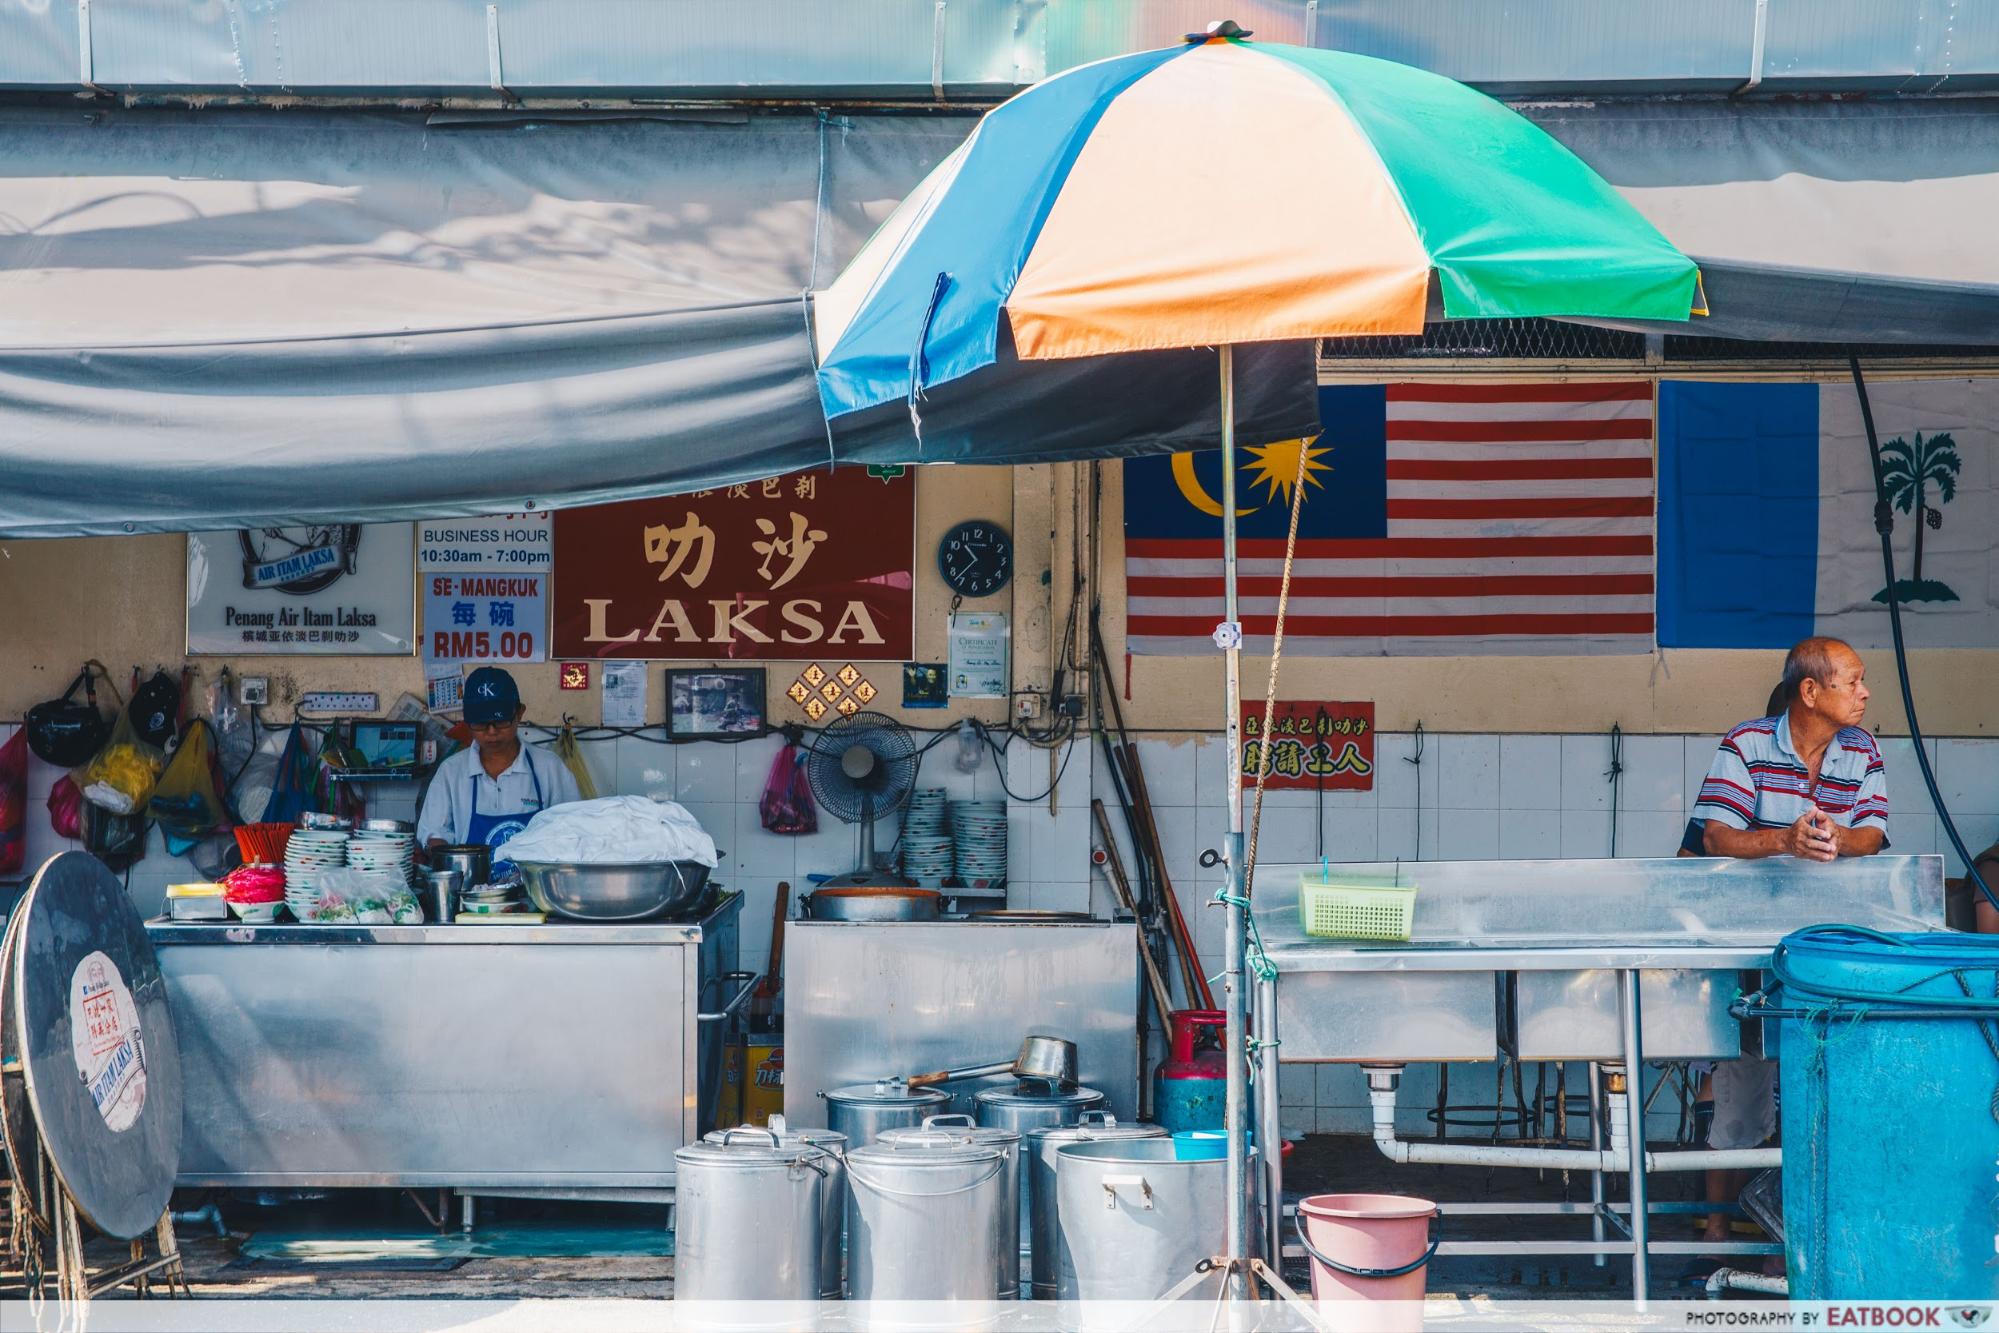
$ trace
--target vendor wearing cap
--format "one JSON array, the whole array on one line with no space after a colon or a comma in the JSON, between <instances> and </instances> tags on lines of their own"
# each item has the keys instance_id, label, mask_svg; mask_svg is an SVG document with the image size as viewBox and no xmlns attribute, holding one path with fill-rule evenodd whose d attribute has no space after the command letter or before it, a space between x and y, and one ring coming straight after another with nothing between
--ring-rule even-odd
<instances>
[{"instance_id":1,"label":"vendor wearing cap","mask_svg":"<svg viewBox=\"0 0 1999 1333\"><path fill-rule=\"evenodd\" d=\"M581 799L576 782L566 766L552 755L522 743L517 730L524 711L512 676L501 668L480 667L467 676L463 692L465 721L473 736L472 746L447 757L438 767L424 801L418 823L418 838L428 847L475 844L497 849L544 808ZM495 856L492 871L497 880L509 867Z\"/></svg>"}]
</instances>

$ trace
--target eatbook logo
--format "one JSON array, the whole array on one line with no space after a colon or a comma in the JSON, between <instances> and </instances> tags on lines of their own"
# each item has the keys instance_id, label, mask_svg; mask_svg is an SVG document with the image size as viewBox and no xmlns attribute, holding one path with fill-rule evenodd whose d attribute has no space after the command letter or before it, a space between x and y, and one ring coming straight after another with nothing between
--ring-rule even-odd
<instances>
[{"instance_id":1,"label":"eatbook logo","mask_svg":"<svg viewBox=\"0 0 1999 1333\"><path fill-rule=\"evenodd\" d=\"M1979 1329L1989 1322L1993 1309L1988 1306L1963 1306L1951 1308L1947 1311L1947 1317L1953 1326L1964 1329Z\"/></svg>"},{"instance_id":2,"label":"eatbook logo","mask_svg":"<svg viewBox=\"0 0 1999 1333\"><path fill-rule=\"evenodd\" d=\"M1946 584L1923 576L1925 530L1940 530L1943 524L1942 507L1955 499L1961 462L1953 436L1945 431L1926 437L1917 431L1912 442L1898 436L1881 447L1881 481L1888 500L1897 510L1914 516L1913 565L1910 578L1896 580L1893 589L1897 602L1958 602L1958 594ZM1872 600L1886 604L1889 590L1884 587Z\"/></svg>"}]
</instances>

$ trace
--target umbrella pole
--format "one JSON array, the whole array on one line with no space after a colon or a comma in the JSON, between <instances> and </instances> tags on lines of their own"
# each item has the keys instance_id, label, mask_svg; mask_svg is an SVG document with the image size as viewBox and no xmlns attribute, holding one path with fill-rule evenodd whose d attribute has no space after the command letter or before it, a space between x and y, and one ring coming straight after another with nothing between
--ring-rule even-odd
<instances>
[{"instance_id":1,"label":"umbrella pole","mask_svg":"<svg viewBox=\"0 0 1999 1333\"><path fill-rule=\"evenodd\" d=\"M1248 1132L1247 1039L1244 990L1246 933L1241 883L1244 849L1240 715L1240 626L1238 593L1237 518L1232 346L1219 347L1222 442L1222 494L1224 586L1224 624L1217 632L1225 651L1225 723L1229 819L1224 861L1226 914L1223 989L1224 993L1226 1072L1225 1128L1227 1141L1226 1200L1229 1296L1240 1299L1249 1295L1246 1260L1250 1257L1248 1203Z\"/></svg>"}]
</instances>

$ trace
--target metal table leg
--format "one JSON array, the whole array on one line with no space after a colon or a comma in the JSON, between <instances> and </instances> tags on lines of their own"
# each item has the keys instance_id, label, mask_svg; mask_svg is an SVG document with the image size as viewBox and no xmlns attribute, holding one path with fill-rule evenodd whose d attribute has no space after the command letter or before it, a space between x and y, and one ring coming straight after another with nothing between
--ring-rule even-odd
<instances>
[{"instance_id":1,"label":"metal table leg","mask_svg":"<svg viewBox=\"0 0 1999 1333\"><path fill-rule=\"evenodd\" d=\"M1630 1159L1629 1184L1632 1237L1632 1277L1634 1306L1640 1313L1648 1309L1648 1221L1645 1164L1646 1145L1642 1083L1643 1057L1642 1053L1639 972L1633 968L1620 971L1622 999L1623 1043L1627 1089L1626 1102Z\"/></svg>"},{"instance_id":2,"label":"metal table leg","mask_svg":"<svg viewBox=\"0 0 1999 1333\"><path fill-rule=\"evenodd\" d=\"M1263 1253L1273 1268L1281 1267L1283 1223L1283 1184L1278 1035L1275 980L1258 979L1254 996L1253 1025L1259 1044L1256 1051L1256 1075L1259 1081L1255 1122L1257 1148L1263 1170L1265 1192L1264 1241Z\"/></svg>"},{"instance_id":3,"label":"metal table leg","mask_svg":"<svg viewBox=\"0 0 1999 1333\"><path fill-rule=\"evenodd\" d=\"M1601 1152L1604 1146L1603 1106L1601 1088L1601 1074L1599 1066L1593 1060L1588 1066L1590 1140L1592 1149ZM1603 1171L1598 1169L1590 1171L1590 1181L1592 1205L1592 1232L1594 1241L1601 1242L1605 1236L1603 1213L1605 1194ZM1593 1256L1593 1265L1599 1268L1606 1266L1606 1256L1599 1253Z\"/></svg>"}]
</instances>

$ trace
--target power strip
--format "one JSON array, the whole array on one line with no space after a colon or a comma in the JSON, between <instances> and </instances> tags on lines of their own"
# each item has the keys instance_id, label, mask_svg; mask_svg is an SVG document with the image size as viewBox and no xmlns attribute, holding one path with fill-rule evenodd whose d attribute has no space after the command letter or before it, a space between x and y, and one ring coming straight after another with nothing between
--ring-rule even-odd
<instances>
[{"instance_id":1,"label":"power strip","mask_svg":"<svg viewBox=\"0 0 1999 1333\"><path fill-rule=\"evenodd\" d=\"M300 713L330 714L372 714L378 711L378 694L371 692L312 691L301 694L296 707Z\"/></svg>"}]
</instances>

